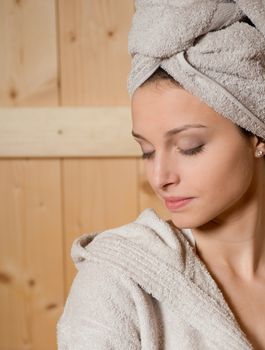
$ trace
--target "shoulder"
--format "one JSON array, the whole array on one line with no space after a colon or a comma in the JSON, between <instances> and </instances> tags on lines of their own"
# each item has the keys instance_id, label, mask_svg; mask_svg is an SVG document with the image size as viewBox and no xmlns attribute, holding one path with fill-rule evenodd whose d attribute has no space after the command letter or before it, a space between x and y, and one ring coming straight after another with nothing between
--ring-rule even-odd
<instances>
[{"instance_id":1,"label":"shoulder","mask_svg":"<svg viewBox=\"0 0 265 350\"><path fill-rule=\"evenodd\" d=\"M132 294L132 288L135 288L130 280L123 275L112 270L110 267L87 261L82 266L78 271L74 279L69 293L67 298L63 312L57 324L57 337L59 346L59 350L64 349L87 349L93 342L93 349L109 349L114 343L121 348L136 349L138 338L137 332L138 326L138 322ZM123 340L124 331L125 326L129 335ZM63 344L67 344L68 347L63 348ZM135 343L133 348L131 343Z\"/></svg>"},{"instance_id":2,"label":"shoulder","mask_svg":"<svg viewBox=\"0 0 265 350\"><path fill-rule=\"evenodd\" d=\"M100 232L96 232L88 234L84 234L76 239L72 244L71 255L74 262L77 268L90 256L90 258L100 251L102 256L106 253L114 252L114 248L120 252L126 253L129 249L133 250L137 250L140 254L144 252L144 254L148 253L162 256L164 251L166 255L171 251L172 253L181 252L185 246L187 240L184 236L180 229L172 226L169 221L165 221L159 217L153 209L148 208L141 212L141 213L135 221Z\"/></svg>"}]
</instances>

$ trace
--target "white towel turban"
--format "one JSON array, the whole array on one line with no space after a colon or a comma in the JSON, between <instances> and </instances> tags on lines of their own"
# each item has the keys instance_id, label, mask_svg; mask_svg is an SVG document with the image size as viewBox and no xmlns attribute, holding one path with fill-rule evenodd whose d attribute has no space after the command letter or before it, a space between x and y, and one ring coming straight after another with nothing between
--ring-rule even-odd
<instances>
[{"instance_id":1,"label":"white towel turban","mask_svg":"<svg viewBox=\"0 0 265 350\"><path fill-rule=\"evenodd\" d=\"M132 20L132 24L128 39L128 46L132 59L132 67L128 79L128 89L130 96L146 80L150 77L159 66L166 71L188 91L202 100L223 116L242 127L265 140L265 0L235 0L135 0L136 10Z\"/></svg>"}]
</instances>

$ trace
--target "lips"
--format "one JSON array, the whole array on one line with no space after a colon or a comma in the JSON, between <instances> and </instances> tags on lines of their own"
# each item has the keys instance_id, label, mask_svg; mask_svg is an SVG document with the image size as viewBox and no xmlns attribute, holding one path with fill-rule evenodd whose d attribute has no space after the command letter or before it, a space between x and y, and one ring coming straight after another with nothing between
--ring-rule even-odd
<instances>
[{"instance_id":1,"label":"lips","mask_svg":"<svg viewBox=\"0 0 265 350\"><path fill-rule=\"evenodd\" d=\"M166 207L170 210L175 210L186 205L187 204L194 199L191 197L169 197L165 198L165 203Z\"/></svg>"},{"instance_id":2,"label":"lips","mask_svg":"<svg viewBox=\"0 0 265 350\"><path fill-rule=\"evenodd\" d=\"M164 199L169 202L175 202L184 200L192 198L193 197L165 197Z\"/></svg>"}]
</instances>

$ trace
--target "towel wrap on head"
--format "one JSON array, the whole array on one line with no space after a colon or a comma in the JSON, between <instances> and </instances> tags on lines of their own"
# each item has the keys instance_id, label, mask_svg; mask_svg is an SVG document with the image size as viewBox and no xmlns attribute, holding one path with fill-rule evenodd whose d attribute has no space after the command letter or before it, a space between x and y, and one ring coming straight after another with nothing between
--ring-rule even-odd
<instances>
[{"instance_id":1,"label":"towel wrap on head","mask_svg":"<svg viewBox=\"0 0 265 350\"><path fill-rule=\"evenodd\" d=\"M131 97L136 89L143 83L160 67L166 71L188 91L199 98L213 108L218 113L240 126L265 140L265 0L238 0L234 1L216 0L135 0L136 11L133 17L128 39L128 48L132 58L132 65L128 80L128 90Z\"/></svg>"}]
</instances>

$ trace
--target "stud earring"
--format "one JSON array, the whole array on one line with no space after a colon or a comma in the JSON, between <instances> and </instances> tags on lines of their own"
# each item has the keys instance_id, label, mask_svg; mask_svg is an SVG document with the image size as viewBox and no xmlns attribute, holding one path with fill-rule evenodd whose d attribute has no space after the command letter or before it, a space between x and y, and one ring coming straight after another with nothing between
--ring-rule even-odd
<instances>
[{"instance_id":1,"label":"stud earring","mask_svg":"<svg viewBox=\"0 0 265 350\"><path fill-rule=\"evenodd\" d=\"M257 157L262 157L264 154L265 153L261 150L256 150L255 155Z\"/></svg>"}]
</instances>

